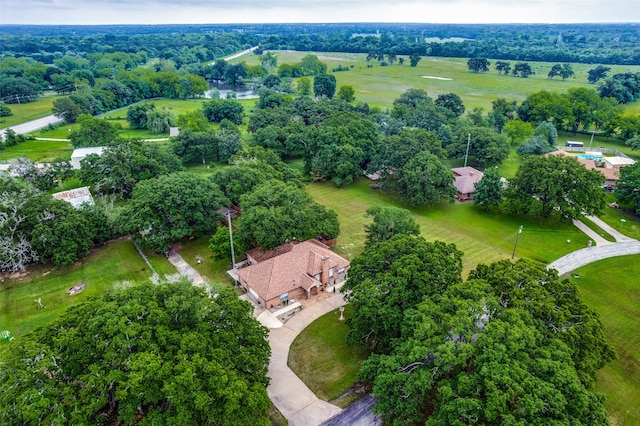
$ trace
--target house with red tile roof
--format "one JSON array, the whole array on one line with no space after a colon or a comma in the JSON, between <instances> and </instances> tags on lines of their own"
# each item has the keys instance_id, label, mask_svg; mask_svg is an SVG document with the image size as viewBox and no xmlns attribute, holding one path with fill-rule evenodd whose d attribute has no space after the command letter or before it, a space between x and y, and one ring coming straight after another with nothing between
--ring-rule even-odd
<instances>
[{"instance_id":1,"label":"house with red tile roof","mask_svg":"<svg viewBox=\"0 0 640 426\"><path fill-rule=\"evenodd\" d=\"M288 303L290 300L308 298L329 287L345 280L351 263L330 250L329 247L316 239L312 239L302 242L295 241L283 245L274 250L263 253L257 249L253 249L247 252L248 265L237 270L239 285L254 299L263 307L269 308Z\"/></svg>"},{"instance_id":2,"label":"house with red tile roof","mask_svg":"<svg viewBox=\"0 0 640 426\"><path fill-rule=\"evenodd\" d=\"M482 172L472 167L460 167L451 169L454 174L455 179L454 184L457 190L457 196L459 201L469 201L474 193L475 195L475 184L481 180L484 175Z\"/></svg>"}]
</instances>

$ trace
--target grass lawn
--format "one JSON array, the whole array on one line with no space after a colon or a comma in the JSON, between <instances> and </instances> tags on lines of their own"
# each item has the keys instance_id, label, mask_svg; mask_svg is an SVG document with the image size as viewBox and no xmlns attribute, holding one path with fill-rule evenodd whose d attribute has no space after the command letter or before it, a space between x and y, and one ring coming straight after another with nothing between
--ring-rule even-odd
<instances>
[{"instance_id":1,"label":"grass lawn","mask_svg":"<svg viewBox=\"0 0 640 426\"><path fill-rule=\"evenodd\" d=\"M345 408L358 397L351 393L344 395L345 391L357 381L359 368L363 360L369 355L363 350L355 350L346 346L346 336L349 328L344 322L339 320L340 314L337 309L326 314L315 321L298 335L292 344L288 361L288 365L319 398ZM352 306L346 305L344 314L346 318L350 317Z\"/></svg>"},{"instance_id":2,"label":"grass lawn","mask_svg":"<svg viewBox=\"0 0 640 426\"><path fill-rule=\"evenodd\" d=\"M28 140L13 146L8 147L0 152L0 162L21 157L25 157L33 161L42 162L49 162L59 158L70 160L73 148L70 142L62 141L48 141Z\"/></svg>"},{"instance_id":3,"label":"grass lawn","mask_svg":"<svg viewBox=\"0 0 640 426\"><path fill-rule=\"evenodd\" d=\"M6 329L18 337L42 325L46 324L61 314L67 308L81 302L89 297L99 295L106 289L121 281L142 281L148 279L152 274L129 240L121 239L96 249L87 257L71 266L59 269L41 265L35 265L29 268L29 274L19 278L4 278L0 285L0 329ZM159 256L149 255L153 266L160 272L169 272L173 266ZM83 292L73 296L67 295L66 290L70 287L83 281L88 285ZM47 308L38 310L35 301L40 299ZM0 344L0 356L3 351L7 344Z\"/></svg>"},{"instance_id":4,"label":"grass lawn","mask_svg":"<svg viewBox=\"0 0 640 426\"><path fill-rule=\"evenodd\" d=\"M212 253L209 247L209 240L212 235L208 235L195 239L181 241L176 247L176 251L207 281L213 283L219 283L233 285L233 279L225 272L231 268L231 263L230 259L216 260L212 259ZM196 258L199 257L203 260L201 264L197 264Z\"/></svg>"},{"instance_id":5,"label":"grass lawn","mask_svg":"<svg viewBox=\"0 0 640 426\"><path fill-rule=\"evenodd\" d=\"M634 255L608 259L585 266L575 271L580 278L574 280L579 288L582 300L597 311L605 328L605 334L618 353L618 359L610 363L597 373L596 390L607 394L607 400L605 405L611 416L613 425L640 425L640 407L637 403L640 398L640 329L637 322L640 317L640 282L637 278L640 274L640 256Z\"/></svg>"},{"instance_id":6,"label":"grass lawn","mask_svg":"<svg viewBox=\"0 0 640 426\"><path fill-rule=\"evenodd\" d=\"M516 257L523 257L542 262L546 264L570 252L587 246L588 237L571 224L562 223L555 219L546 220L535 218L511 216L497 212L487 212L469 203L456 203L429 207L410 209L412 216L420 226L422 235L429 241L439 240L455 244L464 254L463 263L465 275L479 263L491 263L511 256L519 226L524 227L518 243ZM343 188L337 188L331 183L315 183L307 185L307 190L316 201L336 211L339 217L341 230L336 251L348 259L352 259L363 250L365 238L364 226L367 220L364 216L367 208L375 205L404 207L401 203L382 192L369 187L370 182L363 178L354 184Z\"/></svg>"},{"instance_id":7,"label":"grass lawn","mask_svg":"<svg viewBox=\"0 0 640 426\"><path fill-rule=\"evenodd\" d=\"M13 116L4 117L0 117L0 128L3 128L44 117L52 114L53 102L62 96L51 93L47 93L34 102L18 104L7 104L13 113Z\"/></svg>"},{"instance_id":8,"label":"grass lawn","mask_svg":"<svg viewBox=\"0 0 640 426\"><path fill-rule=\"evenodd\" d=\"M520 102L525 99L528 94L542 90L564 92L573 87L595 88L587 80L587 73L594 65L582 64L572 64L576 77L563 82L560 78L548 79L547 75L553 63L529 62L536 74L526 79L498 75L494 69L486 73L473 73L468 70L466 58L423 57L416 67L410 67L407 60L404 65L395 64L383 67L376 61L366 62L366 54L313 52L274 51L278 58L278 64L296 62L309 53L317 55L320 60L328 65L328 72L340 65L353 68L348 71L336 72L337 86L352 85L356 91L356 100L384 108L390 108L394 100L409 88L423 88L433 99L439 95L452 92L459 95L468 111L476 107L482 107L488 113L491 109L491 102L496 99L503 98ZM640 71L640 66L614 66L610 74ZM245 62L256 66L260 61L257 55L246 55L230 62ZM640 104L639 100L627 107L632 109ZM426 78L422 76L441 77L449 80Z\"/></svg>"}]
</instances>

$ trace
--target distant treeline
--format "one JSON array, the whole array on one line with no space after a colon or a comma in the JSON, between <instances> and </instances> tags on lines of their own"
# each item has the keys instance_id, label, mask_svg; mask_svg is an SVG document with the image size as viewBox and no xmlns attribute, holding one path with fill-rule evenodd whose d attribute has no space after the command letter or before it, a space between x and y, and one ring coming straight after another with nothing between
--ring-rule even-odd
<instances>
[{"instance_id":1,"label":"distant treeline","mask_svg":"<svg viewBox=\"0 0 640 426\"><path fill-rule=\"evenodd\" d=\"M265 49L288 49L302 51L328 51L362 53L382 52L403 55L415 53L425 56L460 57L486 57L496 59L527 61L568 62L604 64L640 65L640 24L411 24L364 23L360 24L236 24L214 25L153 25L79 26L0 26L0 35L3 41L0 51L1 56L28 56L45 63L51 63L55 56L71 52L100 53L120 51L129 52L144 50L152 57L159 57L184 48L202 47L207 49L207 60L259 43Z\"/></svg>"}]
</instances>

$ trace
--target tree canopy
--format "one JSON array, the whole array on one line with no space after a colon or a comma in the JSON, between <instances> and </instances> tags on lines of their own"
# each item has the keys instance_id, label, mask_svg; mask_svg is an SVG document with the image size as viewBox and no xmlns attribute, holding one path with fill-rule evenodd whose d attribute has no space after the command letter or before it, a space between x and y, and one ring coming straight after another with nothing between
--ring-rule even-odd
<instances>
[{"instance_id":1,"label":"tree canopy","mask_svg":"<svg viewBox=\"0 0 640 426\"><path fill-rule=\"evenodd\" d=\"M616 356L605 338L596 314L580 302L575 285L566 280L560 280L556 272L528 261L502 261L488 266L482 265L470 274L467 282L453 281L441 291L426 293L420 301L415 301L398 316L393 328L401 328L392 350L372 355L361 367L360 378L373 386L373 395L379 399L373 411L380 414L385 424L398 425L428 424L533 424L567 423L608 425L609 421L603 406L604 397L590 391L594 372ZM368 313L379 310L370 308L362 311Z\"/></svg>"},{"instance_id":2,"label":"tree canopy","mask_svg":"<svg viewBox=\"0 0 640 426\"><path fill-rule=\"evenodd\" d=\"M503 185L499 171L496 167L492 167L485 169L484 174L481 180L475 184L475 193L473 196L473 203L475 204L482 205L485 209L490 210L498 207L502 203L503 197Z\"/></svg>"},{"instance_id":3,"label":"tree canopy","mask_svg":"<svg viewBox=\"0 0 640 426\"><path fill-rule=\"evenodd\" d=\"M170 248L171 243L182 238L202 235L213 231L221 217L217 210L230 204L228 200L216 185L208 179L186 172L178 172L139 182L134 187L131 199L120 213L119 222L123 230L141 241L143 245L159 252L164 252Z\"/></svg>"},{"instance_id":4,"label":"tree canopy","mask_svg":"<svg viewBox=\"0 0 640 426\"><path fill-rule=\"evenodd\" d=\"M422 237L416 237L405 234L398 234L385 241L369 246L352 261L348 279L343 288L344 296L354 308L353 316L347 320L350 327L347 340L350 345L364 345L375 352L390 353L401 333L402 319L404 311L419 304L424 297L442 292L449 286L461 281L462 255L453 244L447 244L437 241L433 243L426 242Z\"/></svg>"},{"instance_id":5,"label":"tree canopy","mask_svg":"<svg viewBox=\"0 0 640 426\"><path fill-rule=\"evenodd\" d=\"M561 218L569 220L577 218L584 214L597 215L605 207L604 193L601 189L605 179L603 175L597 171L589 170L574 158L560 155L549 155L528 157L519 167L514 178L510 180L505 196L508 210L514 213L537 215L547 217L558 214Z\"/></svg>"},{"instance_id":6,"label":"tree canopy","mask_svg":"<svg viewBox=\"0 0 640 426\"><path fill-rule=\"evenodd\" d=\"M375 206L367 209L366 216L372 218L372 223L365 225L365 229L366 237L365 246L369 246L389 240L395 235L400 234L404 234L417 236L420 232L419 226L410 215L409 210L395 207L385 207Z\"/></svg>"},{"instance_id":7,"label":"tree canopy","mask_svg":"<svg viewBox=\"0 0 640 426\"><path fill-rule=\"evenodd\" d=\"M108 290L101 296L72 307L48 325L23 338L7 355L0 373L0 422L4 424L64 424L68 423L123 424L225 425L244 424L268 425L267 369L270 353L266 330L253 318L251 305L239 299L233 290L222 288L214 298L187 282L155 284L146 283Z\"/></svg>"},{"instance_id":8,"label":"tree canopy","mask_svg":"<svg viewBox=\"0 0 640 426\"><path fill-rule=\"evenodd\" d=\"M339 233L339 223L336 213L315 202L304 190L292 184L274 180L270 180L254 187L253 191L240 196L240 206L243 211L235 238L241 246L247 249L257 245L264 251L273 249L284 243L295 239L304 240L320 237L331 239L336 237Z\"/></svg>"}]
</instances>

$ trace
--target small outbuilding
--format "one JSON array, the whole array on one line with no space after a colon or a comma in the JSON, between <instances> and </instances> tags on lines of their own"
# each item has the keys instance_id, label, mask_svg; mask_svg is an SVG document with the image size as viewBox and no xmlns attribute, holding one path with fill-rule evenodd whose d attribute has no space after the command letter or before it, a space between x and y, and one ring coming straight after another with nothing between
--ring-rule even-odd
<instances>
[{"instance_id":1,"label":"small outbuilding","mask_svg":"<svg viewBox=\"0 0 640 426\"><path fill-rule=\"evenodd\" d=\"M86 158L89 154L96 154L100 157L103 153L104 147L101 146L97 147L78 148L73 151L71 158L71 165L73 169L80 169L81 165L80 163L82 159Z\"/></svg>"}]
</instances>

